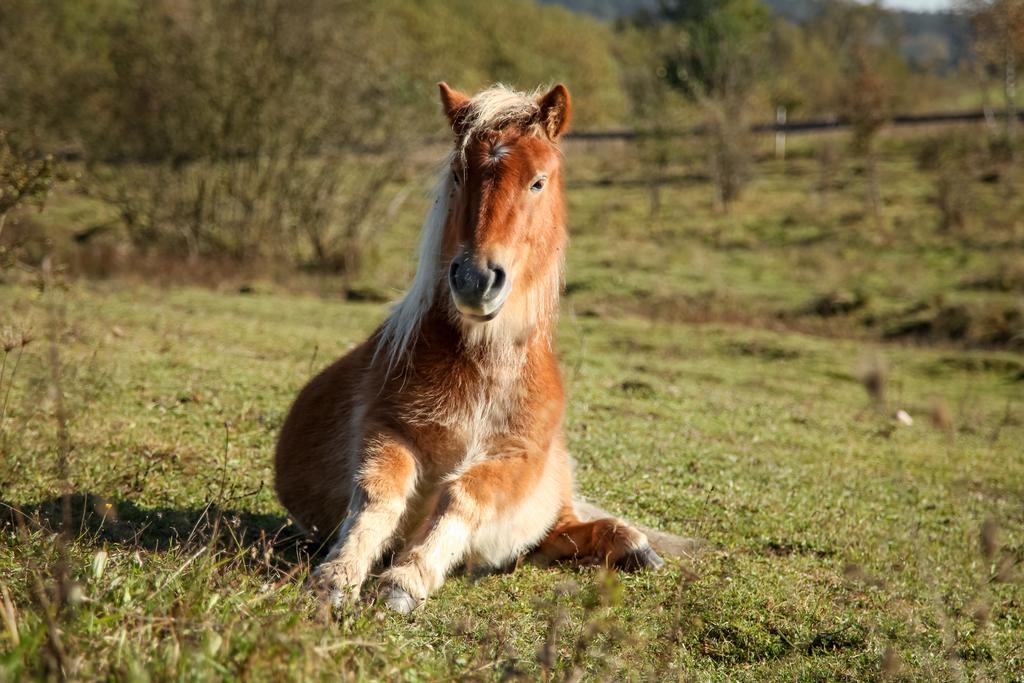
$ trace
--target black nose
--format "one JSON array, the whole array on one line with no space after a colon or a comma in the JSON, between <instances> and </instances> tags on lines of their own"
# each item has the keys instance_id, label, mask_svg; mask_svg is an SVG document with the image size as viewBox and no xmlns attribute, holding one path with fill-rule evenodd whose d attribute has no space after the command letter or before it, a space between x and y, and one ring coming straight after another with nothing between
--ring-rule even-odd
<instances>
[{"instance_id":1,"label":"black nose","mask_svg":"<svg viewBox=\"0 0 1024 683\"><path fill-rule=\"evenodd\" d=\"M481 269L473 260L460 255L452 261L449 272L449 281L452 290L462 304L473 307L482 307L498 298L505 286L507 280L505 270L499 264L489 263Z\"/></svg>"}]
</instances>

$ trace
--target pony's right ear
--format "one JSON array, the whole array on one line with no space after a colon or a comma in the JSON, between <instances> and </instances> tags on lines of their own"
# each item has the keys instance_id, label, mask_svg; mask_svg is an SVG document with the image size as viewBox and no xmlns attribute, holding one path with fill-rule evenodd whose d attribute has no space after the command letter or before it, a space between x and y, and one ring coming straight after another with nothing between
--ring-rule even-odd
<instances>
[{"instance_id":1,"label":"pony's right ear","mask_svg":"<svg viewBox=\"0 0 1024 683\"><path fill-rule=\"evenodd\" d=\"M441 102L445 113L453 130L458 134L461 121L464 116L468 104L470 100L469 96L457 90L453 89L445 82L438 83Z\"/></svg>"}]
</instances>

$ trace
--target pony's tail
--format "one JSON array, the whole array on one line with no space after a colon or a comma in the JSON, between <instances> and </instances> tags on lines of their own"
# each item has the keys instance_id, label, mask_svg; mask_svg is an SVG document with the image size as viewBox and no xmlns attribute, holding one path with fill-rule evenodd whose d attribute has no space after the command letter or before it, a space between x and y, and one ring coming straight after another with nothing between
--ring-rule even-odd
<instances>
[{"instance_id":1,"label":"pony's tail","mask_svg":"<svg viewBox=\"0 0 1024 683\"><path fill-rule=\"evenodd\" d=\"M683 558L690 560L695 559L703 544L700 539L683 537L635 524L629 523L646 535L649 542L656 552L663 556ZM617 516L587 501L576 499L574 505L577 514L582 521L590 521L602 518L617 518Z\"/></svg>"}]
</instances>

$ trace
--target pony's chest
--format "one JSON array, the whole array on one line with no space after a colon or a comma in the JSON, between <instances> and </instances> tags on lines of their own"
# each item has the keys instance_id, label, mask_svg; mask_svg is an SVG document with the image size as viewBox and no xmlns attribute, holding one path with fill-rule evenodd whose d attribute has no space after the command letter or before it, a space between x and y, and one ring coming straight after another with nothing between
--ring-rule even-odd
<instances>
[{"instance_id":1,"label":"pony's chest","mask_svg":"<svg viewBox=\"0 0 1024 683\"><path fill-rule=\"evenodd\" d=\"M492 454L496 443L514 437L520 425L525 402L525 392L522 384L509 377L503 376L485 384L440 392L425 396L418 405L409 405L408 424L416 436L421 456L431 468L443 473L483 460Z\"/></svg>"}]
</instances>

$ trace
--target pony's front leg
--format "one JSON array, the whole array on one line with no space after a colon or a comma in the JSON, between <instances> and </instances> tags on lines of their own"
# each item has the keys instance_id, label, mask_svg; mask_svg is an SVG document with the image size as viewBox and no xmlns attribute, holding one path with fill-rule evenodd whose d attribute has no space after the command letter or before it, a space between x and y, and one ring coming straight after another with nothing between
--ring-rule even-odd
<instances>
[{"instance_id":1,"label":"pony's front leg","mask_svg":"<svg viewBox=\"0 0 1024 683\"><path fill-rule=\"evenodd\" d=\"M330 600L334 606L339 606L347 599L357 599L361 587L374 563L380 558L398 527L416 483L417 465L413 453L396 439L388 436L379 436L368 440L361 465L356 474L346 519L339 530L337 540L324 563L317 569L317 575L330 591Z\"/></svg>"},{"instance_id":2,"label":"pony's front leg","mask_svg":"<svg viewBox=\"0 0 1024 683\"><path fill-rule=\"evenodd\" d=\"M417 540L382 577L383 594L388 606L402 613L409 613L442 585L449 571L465 558L472 544L474 536L480 529L500 516L508 514L516 505L521 505L535 487L544 468L545 452L532 452L497 458L474 465L441 490L435 510ZM544 528L538 531L543 536Z\"/></svg>"}]
</instances>

